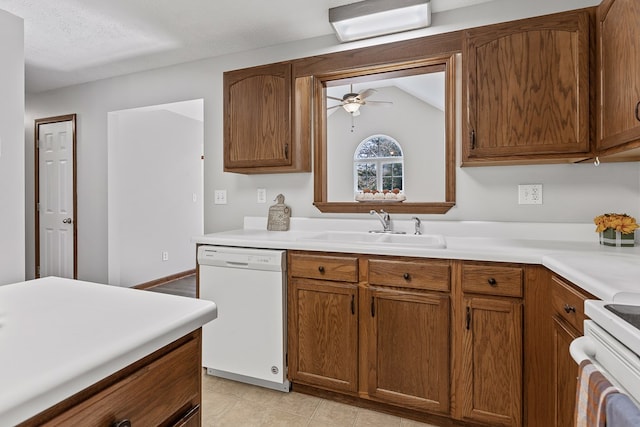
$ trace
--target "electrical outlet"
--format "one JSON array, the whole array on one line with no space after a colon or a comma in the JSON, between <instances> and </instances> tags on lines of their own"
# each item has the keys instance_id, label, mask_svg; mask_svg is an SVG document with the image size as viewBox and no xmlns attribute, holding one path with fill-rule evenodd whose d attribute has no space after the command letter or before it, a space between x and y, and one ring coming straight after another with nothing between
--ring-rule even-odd
<instances>
[{"instance_id":1,"label":"electrical outlet","mask_svg":"<svg viewBox=\"0 0 640 427\"><path fill-rule=\"evenodd\" d=\"M215 190L214 193L214 204L227 204L227 191L225 190Z\"/></svg>"},{"instance_id":2,"label":"electrical outlet","mask_svg":"<svg viewBox=\"0 0 640 427\"><path fill-rule=\"evenodd\" d=\"M162 254L162 261L168 261L169 257L168 251L163 251Z\"/></svg>"},{"instance_id":3,"label":"electrical outlet","mask_svg":"<svg viewBox=\"0 0 640 427\"><path fill-rule=\"evenodd\" d=\"M542 184L527 184L525 185L518 185L518 204L543 204L543 193Z\"/></svg>"},{"instance_id":4,"label":"electrical outlet","mask_svg":"<svg viewBox=\"0 0 640 427\"><path fill-rule=\"evenodd\" d=\"M266 189L262 188L258 188L257 191L257 203L262 203L262 204L266 203Z\"/></svg>"}]
</instances>

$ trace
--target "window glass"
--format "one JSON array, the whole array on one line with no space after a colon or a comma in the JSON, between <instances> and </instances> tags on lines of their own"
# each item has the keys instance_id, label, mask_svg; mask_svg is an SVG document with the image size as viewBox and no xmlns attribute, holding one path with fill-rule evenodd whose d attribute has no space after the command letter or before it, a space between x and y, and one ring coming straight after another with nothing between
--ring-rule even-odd
<instances>
[{"instance_id":1,"label":"window glass","mask_svg":"<svg viewBox=\"0 0 640 427\"><path fill-rule=\"evenodd\" d=\"M375 190L380 191L397 189L402 191L404 186L404 165L402 149L397 141L391 137L386 135L374 135L367 138L360 143L356 149L354 155L354 191L359 192L365 190Z\"/></svg>"}]
</instances>

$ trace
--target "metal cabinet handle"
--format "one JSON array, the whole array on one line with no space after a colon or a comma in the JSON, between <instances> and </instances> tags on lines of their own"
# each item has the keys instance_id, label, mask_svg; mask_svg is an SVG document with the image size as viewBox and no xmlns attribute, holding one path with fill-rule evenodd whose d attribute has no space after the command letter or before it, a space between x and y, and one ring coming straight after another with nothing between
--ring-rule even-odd
<instances>
[{"instance_id":1,"label":"metal cabinet handle","mask_svg":"<svg viewBox=\"0 0 640 427\"><path fill-rule=\"evenodd\" d=\"M405 280L409 280L411 279L411 275L409 273L405 272L403 275L403 277Z\"/></svg>"},{"instance_id":2,"label":"metal cabinet handle","mask_svg":"<svg viewBox=\"0 0 640 427\"><path fill-rule=\"evenodd\" d=\"M471 311L469 306L467 306L466 309L466 329L468 330L470 329L471 319Z\"/></svg>"},{"instance_id":3,"label":"metal cabinet handle","mask_svg":"<svg viewBox=\"0 0 640 427\"><path fill-rule=\"evenodd\" d=\"M72 223L72 219L70 218L65 218L67 219L63 219L62 222L62 223L66 224L70 224Z\"/></svg>"},{"instance_id":4,"label":"metal cabinet handle","mask_svg":"<svg viewBox=\"0 0 640 427\"><path fill-rule=\"evenodd\" d=\"M373 296L371 299L371 316L374 317L375 317L375 299Z\"/></svg>"},{"instance_id":5,"label":"metal cabinet handle","mask_svg":"<svg viewBox=\"0 0 640 427\"><path fill-rule=\"evenodd\" d=\"M476 130L472 129L469 136L470 142L470 146L471 150L474 150L476 147L476 136L475 131Z\"/></svg>"},{"instance_id":6,"label":"metal cabinet handle","mask_svg":"<svg viewBox=\"0 0 640 427\"><path fill-rule=\"evenodd\" d=\"M567 314L572 313L570 312L576 313L576 308L573 306L568 305L570 304L565 304L564 306L564 310Z\"/></svg>"},{"instance_id":7,"label":"metal cabinet handle","mask_svg":"<svg viewBox=\"0 0 640 427\"><path fill-rule=\"evenodd\" d=\"M640 101L636 104L635 109L635 116L638 121L640 121Z\"/></svg>"},{"instance_id":8,"label":"metal cabinet handle","mask_svg":"<svg viewBox=\"0 0 640 427\"><path fill-rule=\"evenodd\" d=\"M131 427L131 423L129 419L123 419L125 420L116 421L111 424L111 427Z\"/></svg>"},{"instance_id":9,"label":"metal cabinet handle","mask_svg":"<svg viewBox=\"0 0 640 427\"><path fill-rule=\"evenodd\" d=\"M352 295L351 302L351 309L352 315L355 315L355 295Z\"/></svg>"},{"instance_id":10,"label":"metal cabinet handle","mask_svg":"<svg viewBox=\"0 0 640 427\"><path fill-rule=\"evenodd\" d=\"M325 271L325 270L324 266L320 266L319 265L318 270L320 273L324 273Z\"/></svg>"},{"instance_id":11,"label":"metal cabinet handle","mask_svg":"<svg viewBox=\"0 0 640 427\"><path fill-rule=\"evenodd\" d=\"M497 284L497 282L495 278L491 277L487 281L490 286L496 286Z\"/></svg>"}]
</instances>

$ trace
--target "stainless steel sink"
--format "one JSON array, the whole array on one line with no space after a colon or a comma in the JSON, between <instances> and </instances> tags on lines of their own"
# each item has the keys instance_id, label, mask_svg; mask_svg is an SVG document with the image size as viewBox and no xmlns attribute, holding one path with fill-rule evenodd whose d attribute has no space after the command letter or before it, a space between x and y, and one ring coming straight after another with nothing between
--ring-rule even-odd
<instances>
[{"instance_id":1,"label":"stainless steel sink","mask_svg":"<svg viewBox=\"0 0 640 427\"><path fill-rule=\"evenodd\" d=\"M339 243L368 244L386 246L405 246L428 248L435 248L442 249L446 248L446 241L442 235L416 235L385 233L355 232L335 232L329 231L314 235L300 238L300 240L319 241L323 241L329 243Z\"/></svg>"}]
</instances>

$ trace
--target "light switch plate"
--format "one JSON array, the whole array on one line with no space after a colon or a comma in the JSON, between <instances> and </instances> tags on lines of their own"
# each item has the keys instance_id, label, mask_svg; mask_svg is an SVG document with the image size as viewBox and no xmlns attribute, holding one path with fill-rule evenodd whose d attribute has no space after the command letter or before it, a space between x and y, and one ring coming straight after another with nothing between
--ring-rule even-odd
<instances>
[{"instance_id":1,"label":"light switch plate","mask_svg":"<svg viewBox=\"0 0 640 427\"><path fill-rule=\"evenodd\" d=\"M257 203L262 203L262 204L266 203L266 189L262 188L258 188L257 191Z\"/></svg>"},{"instance_id":2,"label":"light switch plate","mask_svg":"<svg viewBox=\"0 0 640 427\"><path fill-rule=\"evenodd\" d=\"M524 184L522 185L518 185L518 204L543 204L543 195L542 184Z\"/></svg>"}]
</instances>

